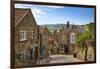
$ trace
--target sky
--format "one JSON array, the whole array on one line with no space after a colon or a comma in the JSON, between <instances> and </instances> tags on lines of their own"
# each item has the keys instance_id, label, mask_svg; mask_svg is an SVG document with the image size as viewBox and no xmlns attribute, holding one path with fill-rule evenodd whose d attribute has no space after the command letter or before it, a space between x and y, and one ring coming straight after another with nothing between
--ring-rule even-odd
<instances>
[{"instance_id":1,"label":"sky","mask_svg":"<svg viewBox=\"0 0 100 69\"><path fill-rule=\"evenodd\" d=\"M94 8L90 8L76 7L61 6L57 6L45 5L41 5L27 4L15 4L15 8L30 8L34 17L35 17L35 19L38 25L53 24L66 24L68 20L70 23L70 24L74 24L73 23L78 25L82 25L87 24L91 22L94 22Z\"/></svg>"}]
</instances>

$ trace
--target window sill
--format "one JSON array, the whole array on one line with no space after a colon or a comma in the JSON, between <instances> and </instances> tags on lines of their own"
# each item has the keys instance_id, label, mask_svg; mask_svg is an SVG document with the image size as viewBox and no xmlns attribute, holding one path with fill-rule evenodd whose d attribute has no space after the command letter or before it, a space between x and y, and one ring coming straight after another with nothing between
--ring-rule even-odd
<instances>
[{"instance_id":1,"label":"window sill","mask_svg":"<svg viewBox=\"0 0 100 69\"><path fill-rule=\"evenodd\" d=\"M19 41L26 41L28 39L22 39Z\"/></svg>"}]
</instances>

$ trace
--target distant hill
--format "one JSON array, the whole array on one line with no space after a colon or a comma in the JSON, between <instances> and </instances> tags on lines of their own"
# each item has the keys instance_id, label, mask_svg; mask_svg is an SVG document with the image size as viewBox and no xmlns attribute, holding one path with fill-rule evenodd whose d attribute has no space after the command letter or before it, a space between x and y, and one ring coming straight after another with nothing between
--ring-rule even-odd
<instances>
[{"instance_id":1,"label":"distant hill","mask_svg":"<svg viewBox=\"0 0 100 69\"><path fill-rule=\"evenodd\" d=\"M59 29L63 27L66 27L66 24L46 24L44 25L39 25L42 27L47 27L50 32L54 32L54 31ZM86 24L91 28L93 25L93 23L88 23L90 24ZM80 25L74 25L77 26L82 26ZM69 25L72 26L72 24Z\"/></svg>"},{"instance_id":2,"label":"distant hill","mask_svg":"<svg viewBox=\"0 0 100 69\"><path fill-rule=\"evenodd\" d=\"M56 30L60 29L61 27L65 27L67 25L65 24L48 24L44 25L39 25L42 27L47 27L50 32L54 32Z\"/></svg>"}]
</instances>

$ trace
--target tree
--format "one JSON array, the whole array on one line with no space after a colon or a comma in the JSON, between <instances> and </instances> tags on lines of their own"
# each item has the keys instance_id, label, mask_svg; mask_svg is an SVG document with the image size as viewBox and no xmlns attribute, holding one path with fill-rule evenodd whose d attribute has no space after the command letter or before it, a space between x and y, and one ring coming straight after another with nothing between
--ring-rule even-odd
<instances>
[{"instance_id":1,"label":"tree","mask_svg":"<svg viewBox=\"0 0 100 69\"><path fill-rule=\"evenodd\" d=\"M89 30L79 35L78 38L77 43L80 48L84 50L85 48L85 54L84 58L86 58L83 60L87 61L87 57L88 47L88 40L91 40L92 39L93 41L92 37L94 34L94 30L93 26L94 28L94 23L89 23L91 24L87 24L88 29Z\"/></svg>"}]
</instances>

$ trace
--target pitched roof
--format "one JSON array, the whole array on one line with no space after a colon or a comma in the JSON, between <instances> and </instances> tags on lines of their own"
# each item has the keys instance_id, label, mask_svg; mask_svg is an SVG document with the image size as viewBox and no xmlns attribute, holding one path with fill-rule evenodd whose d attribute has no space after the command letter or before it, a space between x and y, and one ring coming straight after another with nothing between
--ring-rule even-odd
<instances>
[{"instance_id":1,"label":"pitched roof","mask_svg":"<svg viewBox=\"0 0 100 69\"><path fill-rule=\"evenodd\" d=\"M15 27L23 18L31 9L27 9L23 8L24 9L20 8L15 8Z\"/></svg>"}]
</instances>

